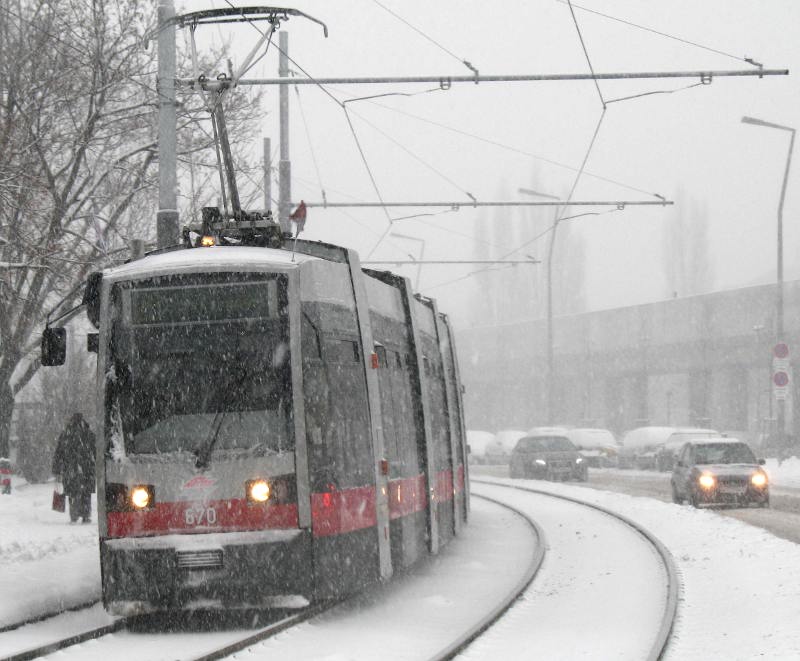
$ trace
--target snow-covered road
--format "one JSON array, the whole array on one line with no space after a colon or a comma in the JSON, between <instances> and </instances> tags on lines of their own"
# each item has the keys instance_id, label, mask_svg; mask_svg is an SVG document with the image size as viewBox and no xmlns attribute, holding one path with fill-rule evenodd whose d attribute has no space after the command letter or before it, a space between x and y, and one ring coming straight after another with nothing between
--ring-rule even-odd
<instances>
[{"instance_id":1,"label":"snow-covered road","mask_svg":"<svg viewBox=\"0 0 800 661\"><path fill-rule=\"evenodd\" d=\"M549 659L622 659L634 661L646 659L661 626L667 598L667 573L662 560L654 548L642 535L620 520L588 507L557 498L500 486L487 485L472 480L473 493L489 496L527 513L543 528L548 549L542 568L525 595L498 624L488 631L461 656L466 660L494 658L522 659L535 649L537 657Z\"/></svg>"},{"instance_id":2,"label":"snow-covered road","mask_svg":"<svg viewBox=\"0 0 800 661\"><path fill-rule=\"evenodd\" d=\"M800 644L800 546L715 512L567 484L531 482L534 486L600 504L644 525L667 545L678 563L683 585L678 617L666 658L673 661L762 658L796 660ZM513 532L513 515L493 516L477 498L473 500L473 519L465 531L440 557L365 598L356 608L327 616L317 623L302 625L317 637L306 639L298 627L248 651L238 653L235 658L323 658L334 659L367 658L359 641L371 638L382 642L381 658L418 658L426 656L418 641L440 642L452 633L443 617L484 601L484 590L495 589L506 576L491 559L498 556L503 567L516 567L530 550L530 545ZM26 615L45 611L53 604L81 603L100 593L95 526L69 526L65 516L50 512L50 486L32 485L0 498L0 615L8 622L20 618L19 604L24 605ZM513 609L494 628L502 633L491 644L492 629L465 654L465 658L519 658L520 640L528 637L529 620L516 621ZM481 589L469 588L459 600L445 599L435 585L451 561L460 580L468 576ZM145 655L132 644L132 659L172 657L185 639L166 633ZM573 563L594 563L586 537L594 534L591 523L583 522L587 529L570 544ZM594 623L578 627L574 618L585 615L579 602L563 619L565 629L574 639L593 631ZM555 506L543 503L535 508L534 518L547 519ZM573 569L565 566L564 574L547 579L568 586ZM0 656L5 652L6 634L0 634ZM541 584L536 578L528 593L535 595ZM575 658L567 654L553 653L549 658ZM128 641L140 642L136 634L126 634ZM527 481L495 479L521 485ZM528 648L523 657L528 659L535 650ZM83 650L101 649L88 643ZM562 509L565 520L573 515ZM125 657L114 652L114 661Z\"/></svg>"},{"instance_id":3,"label":"snow-covered road","mask_svg":"<svg viewBox=\"0 0 800 661\"><path fill-rule=\"evenodd\" d=\"M351 658L416 659L428 657L449 644L458 633L477 623L486 611L503 600L519 581L526 568L524 559L531 556L538 541L528 523L503 507L475 498L473 502L472 524L437 557L425 562L408 574L396 577L390 584L376 588L308 623L297 626L236 656L236 658L283 658L292 659ZM215 632L146 633L122 631L57 652L51 658L108 661L193 658L253 633L235 629ZM42 623L14 632L14 652L41 644L39 632L46 624ZM0 633L0 653L7 639Z\"/></svg>"}]
</instances>

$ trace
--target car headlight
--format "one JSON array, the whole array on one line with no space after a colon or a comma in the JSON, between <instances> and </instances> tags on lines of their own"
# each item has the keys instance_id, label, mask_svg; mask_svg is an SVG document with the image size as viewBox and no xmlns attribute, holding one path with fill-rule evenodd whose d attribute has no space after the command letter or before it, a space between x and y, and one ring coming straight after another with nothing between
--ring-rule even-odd
<instances>
[{"instance_id":1,"label":"car headlight","mask_svg":"<svg viewBox=\"0 0 800 661\"><path fill-rule=\"evenodd\" d=\"M698 484L703 488L708 490L713 489L716 483L716 479L715 476L709 473L704 473L699 476L698 480Z\"/></svg>"},{"instance_id":2,"label":"car headlight","mask_svg":"<svg viewBox=\"0 0 800 661\"><path fill-rule=\"evenodd\" d=\"M536 458L535 463L542 466L546 466L546 461L542 459L537 459Z\"/></svg>"},{"instance_id":3,"label":"car headlight","mask_svg":"<svg viewBox=\"0 0 800 661\"><path fill-rule=\"evenodd\" d=\"M756 472L751 476L750 480L752 485L756 487L762 487L766 486L768 480L766 474L762 472Z\"/></svg>"},{"instance_id":4,"label":"car headlight","mask_svg":"<svg viewBox=\"0 0 800 661\"><path fill-rule=\"evenodd\" d=\"M263 503L269 499L271 494L271 487L268 481L263 479L256 479L247 482L246 487L247 498L250 502Z\"/></svg>"}]
</instances>

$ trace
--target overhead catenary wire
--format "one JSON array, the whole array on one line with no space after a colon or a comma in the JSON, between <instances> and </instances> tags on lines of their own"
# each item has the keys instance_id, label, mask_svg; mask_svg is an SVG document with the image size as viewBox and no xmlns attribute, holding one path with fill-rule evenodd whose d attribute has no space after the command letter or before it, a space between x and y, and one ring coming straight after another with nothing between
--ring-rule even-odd
<instances>
[{"instance_id":1,"label":"overhead catenary wire","mask_svg":"<svg viewBox=\"0 0 800 661\"><path fill-rule=\"evenodd\" d=\"M310 152L321 192L322 200L326 202L327 198L314 148L306 116L303 108L301 96L298 87L294 88L296 95L298 104Z\"/></svg>"},{"instance_id":2,"label":"overhead catenary wire","mask_svg":"<svg viewBox=\"0 0 800 661\"><path fill-rule=\"evenodd\" d=\"M574 13L572 10L571 2L568 1L578 34L591 71L592 71L592 77L603 105L603 112L600 117L588 150L583 162L578 172L569 197L563 208L565 210L584 171L590 153L594 145L605 115L606 104L601 91L597 82L598 78L594 71ZM372 174L363 149L360 143L351 119L347 111L346 103L339 100L334 96L317 80L313 80L312 82L318 86L333 100L342 107L347 119L348 125L355 140L360 154L367 168L371 180L382 204L383 200L377 187L377 182ZM393 222L386 209L383 208L389 222L389 226L382 237L369 253L371 255L389 231ZM307 74L308 73L293 60L290 61ZM628 100L627 98L623 98L616 101ZM661 196L655 195L661 199L664 199Z\"/></svg>"},{"instance_id":3,"label":"overhead catenary wire","mask_svg":"<svg viewBox=\"0 0 800 661\"><path fill-rule=\"evenodd\" d=\"M368 102L378 107L446 130L507 151L515 153L561 168L576 172L578 168L560 162L498 141L483 137L467 131L396 108L371 100ZM659 195L623 182L590 172L584 171L585 176L616 185L629 190L662 199ZM339 89L335 89L340 94L351 94L350 92Z\"/></svg>"},{"instance_id":4,"label":"overhead catenary wire","mask_svg":"<svg viewBox=\"0 0 800 661\"><path fill-rule=\"evenodd\" d=\"M570 4L570 6L583 11L645 31L673 40L740 61L759 67L758 63L754 62L752 58L742 57L676 36L607 14L579 5L572 3L571 0L555 0L563 4Z\"/></svg>"},{"instance_id":5,"label":"overhead catenary wire","mask_svg":"<svg viewBox=\"0 0 800 661\"><path fill-rule=\"evenodd\" d=\"M567 0L570 11L579 39L582 48L588 65L593 78L594 83L602 105L605 110L606 104L595 73L581 30L572 6L571 0Z\"/></svg>"},{"instance_id":6,"label":"overhead catenary wire","mask_svg":"<svg viewBox=\"0 0 800 661\"><path fill-rule=\"evenodd\" d=\"M427 290L447 286L481 274L502 269L483 268L471 272L459 277L439 283L430 287L424 288ZM505 259L540 239L552 231L557 223L553 223L544 230L535 236L509 252L503 254L498 259ZM565 222L577 218L591 215L598 216L621 211L622 209L616 208L601 212L588 212L560 218L559 222Z\"/></svg>"},{"instance_id":7,"label":"overhead catenary wire","mask_svg":"<svg viewBox=\"0 0 800 661\"><path fill-rule=\"evenodd\" d=\"M444 52L456 60L463 64L477 75L479 71L468 60L460 57L401 16L396 13L377 0L372 0L375 4L404 24Z\"/></svg>"},{"instance_id":8,"label":"overhead catenary wire","mask_svg":"<svg viewBox=\"0 0 800 661\"><path fill-rule=\"evenodd\" d=\"M376 181L349 115L345 103L338 99L321 84L317 82L315 84L331 99L343 110L347 123L355 142L358 151L360 155L378 199L382 201L382 197ZM311 81L316 80L307 71L277 44L274 45L276 49ZM388 221L388 228L381 236L369 254L371 255L374 250L382 242L392 225L392 221L387 209L384 206L384 212ZM260 29L250 21L248 21L254 29L263 35ZM225 0L229 6L234 7L229 0Z\"/></svg>"},{"instance_id":9,"label":"overhead catenary wire","mask_svg":"<svg viewBox=\"0 0 800 661\"><path fill-rule=\"evenodd\" d=\"M351 112L363 122L368 125L388 140L397 146L410 156L416 160L438 176L450 184L455 188L473 201L476 199L473 195L445 174L416 154L407 147L361 115L355 111ZM362 99L348 99L345 103L356 101Z\"/></svg>"},{"instance_id":10,"label":"overhead catenary wire","mask_svg":"<svg viewBox=\"0 0 800 661\"><path fill-rule=\"evenodd\" d=\"M611 99L606 101L606 105L619 102L631 100L653 95L664 94L670 94L688 90L696 87L708 85L710 83L700 82L691 85L669 90L657 90Z\"/></svg>"}]
</instances>

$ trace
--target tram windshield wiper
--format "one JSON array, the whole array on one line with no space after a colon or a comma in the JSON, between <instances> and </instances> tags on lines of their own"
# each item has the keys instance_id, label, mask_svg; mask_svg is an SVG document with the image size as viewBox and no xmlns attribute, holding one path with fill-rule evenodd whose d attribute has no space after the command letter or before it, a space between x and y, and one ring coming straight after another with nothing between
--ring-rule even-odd
<instances>
[{"instance_id":1,"label":"tram windshield wiper","mask_svg":"<svg viewBox=\"0 0 800 661\"><path fill-rule=\"evenodd\" d=\"M219 410L215 414L206 441L195 450L196 460L195 465L197 469L206 469L210 462L211 454L217 441L222 424L228 411L236 396L240 392L245 379L252 375L250 371L240 363L238 372L233 372L230 378L223 385L223 395Z\"/></svg>"},{"instance_id":2,"label":"tram windshield wiper","mask_svg":"<svg viewBox=\"0 0 800 661\"><path fill-rule=\"evenodd\" d=\"M237 362L235 370L230 373L230 377L225 381L218 390L222 395L210 427L208 435L204 443L194 450L196 458L195 464L197 469L206 469L210 463L210 458L220 436L222 427L228 413L241 413L240 407L236 406L237 400L244 397L243 391L248 380L263 380L266 374L269 385L268 390L264 395L263 406L268 410L279 410L281 405L288 380L288 373L284 374L284 370L266 367L260 360L251 363Z\"/></svg>"}]
</instances>

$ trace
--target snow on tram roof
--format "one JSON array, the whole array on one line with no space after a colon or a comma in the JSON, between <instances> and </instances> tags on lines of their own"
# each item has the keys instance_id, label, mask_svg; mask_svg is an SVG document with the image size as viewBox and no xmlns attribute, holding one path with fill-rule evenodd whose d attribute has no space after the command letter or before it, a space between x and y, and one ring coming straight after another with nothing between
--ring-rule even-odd
<instances>
[{"instance_id":1,"label":"snow on tram roof","mask_svg":"<svg viewBox=\"0 0 800 661\"><path fill-rule=\"evenodd\" d=\"M309 261L319 261L317 257L277 249L243 246L217 246L213 247L176 250L147 256L106 271L104 278L113 280L164 273L190 272L198 270L261 270L265 267L275 270L289 270Z\"/></svg>"}]
</instances>

